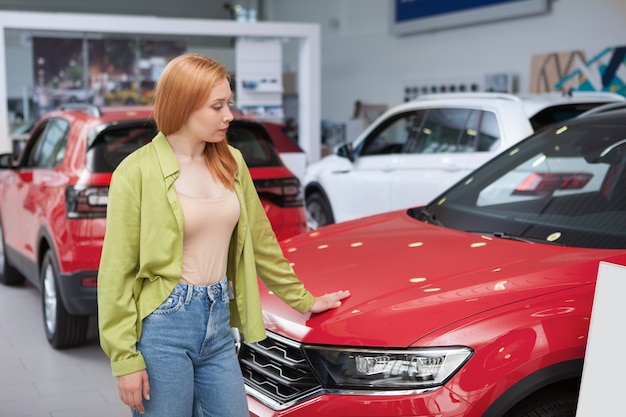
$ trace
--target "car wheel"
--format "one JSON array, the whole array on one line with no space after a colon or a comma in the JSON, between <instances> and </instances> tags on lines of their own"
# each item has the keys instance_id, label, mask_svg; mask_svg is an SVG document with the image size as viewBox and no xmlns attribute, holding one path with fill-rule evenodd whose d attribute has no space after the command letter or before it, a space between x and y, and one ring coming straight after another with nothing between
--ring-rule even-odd
<instances>
[{"instance_id":1,"label":"car wheel","mask_svg":"<svg viewBox=\"0 0 626 417\"><path fill-rule=\"evenodd\" d=\"M87 334L89 320L89 316L75 315L69 314L63 303L59 289L58 283L59 275L57 265L51 250L47 250L42 264L41 275L42 301L44 326L47 339L51 346L57 349L67 348L80 345L85 342Z\"/></svg>"},{"instance_id":2,"label":"car wheel","mask_svg":"<svg viewBox=\"0 0 626 417\"><path fill-rule=\"evenodd\" d=\"M537 394L528 398L516 406L504 417L575 417L577 406L577 397L576 393L560 389L558 390L551 390Z\"/></svg>"},{"instance_id":3,"label":"car wheel","mask_svg":"<svg viewBox=\"0 0 626 417\"><path fill-rule=\"evenodd\" d=\"M6 285L15 286L22 285L25 280L24 276L17 271L11 264L7 257L6 248L3 229L0 223L0 283Z\"/></svg>"},{"instance_id":4,"label":"car wheel","mask_svg":"<svg viewBox=\"0 0 626 417\"><path fill-rule=\"evenodd\" d=\"M324 196L320 193L313 193L306 198L307 222L309 229L316 229L323 226L334 223L334 219L330 205Z\"/></svg>"}]
</instances>

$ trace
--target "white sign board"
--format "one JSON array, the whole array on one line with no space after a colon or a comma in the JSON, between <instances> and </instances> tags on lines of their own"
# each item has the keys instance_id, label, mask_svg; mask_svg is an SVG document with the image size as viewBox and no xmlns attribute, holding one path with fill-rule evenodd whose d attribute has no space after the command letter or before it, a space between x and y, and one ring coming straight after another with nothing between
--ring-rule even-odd
<instances>
[{"instance_id":1,"label":"white sign board","mask_svg":"<svg viewBox=\"0 0 626 417\"><path fill-rule=\"evenodd\" d=\"M621 351L626 344L626 334L623 330L622 324L626 318L626 304L623 299L626 292L626 267L604 262L601 262L599 268L586 351L579 399L576 417L619 416L626 416L626 409L623 398L624 392L623 377L626 373L626 363L622 358Z\"/></svg>"}]
</instances>

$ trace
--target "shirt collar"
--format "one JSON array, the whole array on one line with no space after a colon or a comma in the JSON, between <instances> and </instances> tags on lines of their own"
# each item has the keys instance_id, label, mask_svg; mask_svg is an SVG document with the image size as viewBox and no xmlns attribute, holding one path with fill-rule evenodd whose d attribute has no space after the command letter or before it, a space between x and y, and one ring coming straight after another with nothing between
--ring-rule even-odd
<instances>
[{"instance_id":1,"label":"shirt collar","mask_svg":"<svg viewBox=\"0 0 626 417\"><path fill-rule=\"evenodd\" d=\"M179 172L180 166L166 137L162 132L159 132L152 141L159 161L164 178L166 178L175 175Z\"/></svg>"}]
</instances>

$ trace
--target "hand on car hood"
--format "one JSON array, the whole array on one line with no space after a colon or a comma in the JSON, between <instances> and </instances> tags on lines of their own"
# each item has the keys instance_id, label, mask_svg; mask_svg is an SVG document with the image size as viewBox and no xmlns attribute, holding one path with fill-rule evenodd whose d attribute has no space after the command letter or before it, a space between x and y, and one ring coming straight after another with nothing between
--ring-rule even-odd
<instances>
[{"instance_id":1,"label":"hand on car hood","mask_svg":"<svg viewBox=\"0 0 626 417\"><path fill-rule=\"evenodd\" d=\"M283 249L298 275L312 294L318 295L342 289L350 290L351 294L338 309L315 315L299 315L262 287L264 315L268 329L307 343L405 347L438 328L484 311L539 295L585 284L595 279L599 262L607 252L520 242L454 230L422 223L409 217L403 210L323 228L283 242Z\"/></svg>"}]
</instances>

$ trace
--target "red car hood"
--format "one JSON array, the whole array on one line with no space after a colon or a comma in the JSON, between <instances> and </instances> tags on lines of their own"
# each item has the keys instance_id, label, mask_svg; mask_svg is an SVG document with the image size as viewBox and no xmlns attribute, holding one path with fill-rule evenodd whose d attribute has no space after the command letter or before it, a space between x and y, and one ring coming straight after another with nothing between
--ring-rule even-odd
<instances>
[{"instance_id":1,"label":"red car hood","mask_svg":"<svg viewBox=\"0 0 626 417\"><path fill-rule=\"evenodd\" d=\"M299 315L262 286L262 300L266 325L269 330L306 343L360 346L387 346L406 347L439 328L487 310L544 294L595 282L599 261L618 256L622 251L571 248L506 240L448 229L418 222L402 211L389 213L326 227L283 242L283 249L298 275L312 294L318 295L342 289L349 289L352 295L337 309L314 315Z\"/></svg>"}]
</instances>

